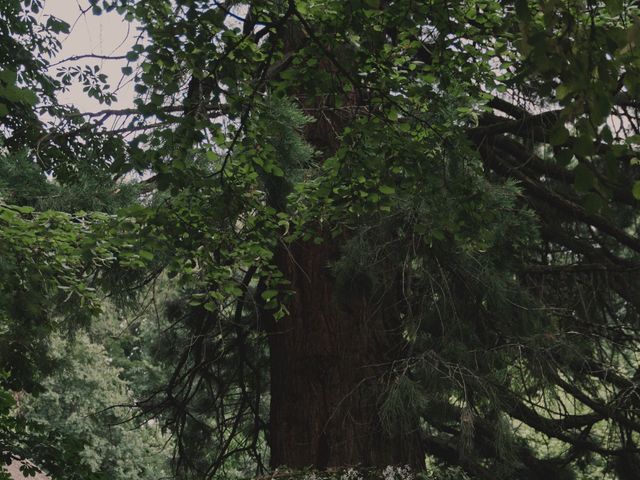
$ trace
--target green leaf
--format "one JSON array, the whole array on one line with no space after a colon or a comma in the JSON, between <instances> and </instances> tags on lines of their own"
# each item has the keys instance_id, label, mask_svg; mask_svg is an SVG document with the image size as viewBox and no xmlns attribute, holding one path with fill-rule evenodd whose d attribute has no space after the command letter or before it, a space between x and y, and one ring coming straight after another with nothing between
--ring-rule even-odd
<instances>
[{"instance_id":1,"label":"green leaf","mask_svg":"<svg viewBox=\"0 0 640 480\"><path fill-rule=\"evenodd\" d=\"M576 155L581 156L588 156L594 154L594 147L593 140L590 136L586 135L582 135L575 139L573 143L572 150Z\"/></svg>"},{"instance_id":2,"label":"green leaf","mask_svg":"<svg viewBox=\"0 0 640 480\"><path fill-rule=\"evenodd\" d=\"M572 92L572 88L569 86L565 84L560 84L556 89L556 97L560 100L562 100L569 96Z\"/></svg>"},{"instance_id":3,"label":"green leaf","mask_svg":"<svg viewBox=\"0 0 640 480\"><path fill-rule=\"evenodd\" d=\"M164 100L164 96L160 94L156 93L152 93L151 96L150 101L153 105L160 106L161 106Z\"/></svg>"},{"instance_id":4,"label":"green leaf","mask_svg":"<svg viewBox=\"0 0 640 480\"><path fill-rule=\"evenodd\" d=\"M640 200L640 181L636 181L633 186L632 191L634 197L638 200Z\"/></svg>"},{"instance_id":5,"label":"green leaf","mask_svg":"<svg viewBox=\"0 0 640 480\"><path fill-rule=\"evenodd\" d=\"M148 261L153 260L154 256L153 253L150 252L145 250L140 250L138 253L141 258Z\"/></svg>"},{"instance_id":6,"label":"green leaf","mask_svg":"<svg viewBox=\"0 0 640 480\"><path fill-rule=\"evenodd\" d=\"M602 198L598 194L594 193L590 193L585 196L582 203L587 213L592 214L598 213L604 204Z\"/></svg>"},{"instance_id":7,"label":"green leaf","mask_svg":"<svg viewBox=\"0 0 640 480\"><path fill-rule=\"evenodd\" d=\"M16 83L17 79L17 72L13 70L5 69L7 70L1 70L0 73L0 78L4 83L8 85L12 85Z\"/></svg>"},{"instance_id":8,"label":"green leaf","mask_svg":"<svg viewBox=\"0 0 640 480\"><path fill-rule=\"evenodd\" d=\"M563 126L558 126L552 130L551 134L549 138L549 143L554 146L561 145L565 143L569 138L569 131Z\"/></svg>"},{"instance_id":9,"label":"green leaf","mask_svg":"<svg viewBox=\"0 0 640 480\"><path fill-rule=\"evenodd\" d=\"M579 164L574 170L574 185L576 190L584 192L590 190L594 185L595 181L595 177L589 168L582 164Z\"/></svg>"},{"instance_id":10,"label":"green leaf","mask_svg":"<svg viewBox=\"0 0 640 480\"><path fill-rule=\"evenodd\" d=\"M278 291L273 289L268 289L264 291L263 291L261 295L261 296L265 301L269 301L278 295Z\"/></svg>"},{"instance_id":11,"label":"green leaf","mask_svg":"<svg viewBox=\"0 0 640 480\"><path fill-rule=\"evenodd\" d=\"M34 212L36 210L32 207L28 206L12 206L11 208L23 214L30 214Z\"/></svg>"},{"instance_id":12,"label":"green leaf","mask_svg":"<svg viewBox=\"0 0 640 480\"><path fill-rule=\"evenodd\" d=\"M66 22L54 16L50 16L46 23L47 28L50 28L53 32L58 33L64 33L68 34L70 31L70 25Z\"/></svg>"},{"instance_id":13,"label":"green leaf","mask_svg":"<svg viewBox=\"0 0 640 480\"><path fill-rule=\"evenodd\" d=\"M623 0L606 0L605 3L607 12L613 16L616 16L623 12Z\"/></svg>"},{"instance_id":14,"label":"green leaf","mask_svg":"<svg viewBox=\"0 0 640 480\"><path fill-rule=\"evenodd\" d=\"M443 232L439 230L433 230L430 232L432 237L437 240L441 241L445 239L445 236Z\"/></svg>"},{"instance_id":15,"label":"green leaf","mask_svg":"<svg viewBox=\"0 0 640 480\"><path fill-rule=\"evenodd\" d=\"M640 145L640 134L635 134L625 138L625 143L629 144L633 144Z\"/></svg>"},{"instance_id":16,"label":"green leaf","mask_svg":"<svg viewBox=\"0 0 640 480\"><path fill-rule=\"evenodd\" d=\"M378 188L378 189L382 194L389 195L395 193L395 189L392 187L387 185L383 185Z\"/></svg>"}]
</instances>

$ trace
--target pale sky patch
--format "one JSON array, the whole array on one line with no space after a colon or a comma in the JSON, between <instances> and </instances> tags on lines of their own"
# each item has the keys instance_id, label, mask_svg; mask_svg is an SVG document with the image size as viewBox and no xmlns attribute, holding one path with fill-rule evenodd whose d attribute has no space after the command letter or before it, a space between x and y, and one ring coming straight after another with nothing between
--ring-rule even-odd
<instances>
[{"instance_id":1,"label":"pale sky patch","mask_svg":"<svg viewBox=\"0 0 640 480\"><path fill-rule=\"evenodd\" d=\"M61 52L51 63L55 63L73 56L88 54L115 56L124 56L135 43L139 33L135 25L127 22L115 11L97 16L92 13L87 0L45 0L42 16L53 15L71 24L71 34L60 36L63 46ZM131 78L123 79L121 68L126 64L126 60L106 60L86 58L73 62L65 62L64 65L99 65L102 72L109 76L109 83L119 99L110 106L101 104L96 100L88 97L82 90L82 85L77 85L59 96L60 102L74 104L79 110L87 112L102 110L106 108L132 108L135 95ZM56 67L52 68L51 74L55 75Z\"/></svg>"}]
</instances>

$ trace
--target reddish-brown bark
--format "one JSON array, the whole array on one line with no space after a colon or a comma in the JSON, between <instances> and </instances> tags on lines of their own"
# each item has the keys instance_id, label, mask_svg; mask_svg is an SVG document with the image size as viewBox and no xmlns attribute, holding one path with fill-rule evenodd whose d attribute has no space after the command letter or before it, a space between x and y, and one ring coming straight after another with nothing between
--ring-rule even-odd
<instances>
[{"instance_id":1,"label":"reddish-brown bark","mask_svg":"<svg viewBox=\"0 0 640 480\"><path fill-rule=\"evenodd\" d=\"M270 431L271 463L273 467L284 465L294 468L312 466L318 468L349 465L378 466L400 463L414 464L420 460L401 438L393 438L382 429L379 420L379 403L386 379L384 374L398 345L398 335L389 328L391 309L378 302L371 306L363 295L351 297L347 303L336 300L336 284L330 267L340 253L336 241L318 245L300 242L279 251L277 260L294 293L287 305L289 314L274 325L270 334L271 366L271 398Z\"/></svg>"}]
</instances>

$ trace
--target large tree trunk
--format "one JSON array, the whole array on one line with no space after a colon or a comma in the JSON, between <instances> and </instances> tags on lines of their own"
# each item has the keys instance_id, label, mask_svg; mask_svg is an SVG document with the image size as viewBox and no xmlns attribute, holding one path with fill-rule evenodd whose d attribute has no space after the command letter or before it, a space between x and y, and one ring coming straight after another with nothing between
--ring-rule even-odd
<instances>
[{"instance_id":1,"label":"large tree trunk","mask_svg":"<svg viewBox=\"0 0 640 480\"><path fill-rule=\"evenodd\" d=\"M381 302L370 305L361 289L354 288L348 303L336 299L335 283L330 266L340 253L335 240L320 245L299 242L279 251L277 260L294 293L287 305L290 314L274 324L270 337L271 361L271 398L270 429L271 467L285 465L292 468L312 467L319 468L354 465L381 466L392 464L420 464L421 460L410 444L415 438L393 438L382 429L379 420L379 404L384 385L389 380L384 374L389 368L389 362L398 348L399 334L388 329L390 309Z\"/></svg>"},{"instance_id":2,"label":"large tree trunk","mask_svg":"<svg viewBox=\"0 0 640 480\"><path fill-rule=\"evenodd\" d=\"M341 466L359 466L373 467L394 464L423 465L415 435L397 439L383 430L380 422L379 409L391 363L397 356L403 342L398 326L396 294L392 285L385 285L384 294L373 300L364 285L352 285L349 292L338 292L331 266L341 255L340 246L345 240L324 235L326 240L321 244L299 241L276 250L276 262L293 292L287 304L288 314L272 325L269 334L271 369L271 395L269 440L272 467L285 466L292 468L314 467L320 469ZM339 134L353 119L354 111L324 108L333 103L330 94L309 103L305 94L291 93L299 98L305 112L317 118L305 131L306 140L327 157L339 148ZM296 51L300 44L309 41L296 25L290 24L285 35L285 50ZM317 66L335 76L336 68L328 58L322 58ZM358 103L353 93L347 94L335 93L344 96L342 104L356 107ZM340 82L335 81L338 92Z\"/></svg>"}]
</instances>

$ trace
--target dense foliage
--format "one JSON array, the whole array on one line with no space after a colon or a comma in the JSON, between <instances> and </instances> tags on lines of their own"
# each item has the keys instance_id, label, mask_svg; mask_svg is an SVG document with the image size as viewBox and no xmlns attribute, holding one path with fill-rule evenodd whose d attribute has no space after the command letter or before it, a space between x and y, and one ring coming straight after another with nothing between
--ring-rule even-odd
<instances>
[{"instance_id":1,"label":"dense foliage","mask_svg":"<svg viewBox=\"0 0 640 480\"><path fill-rule=\"evenodd\" d=\"M98 67L49 66L69 25L53 17L41 18L39 0L10 0L0 5L0 174L0 370L6 372L0 392L0 449L6 457L31 458L60 478L155 478L170 467L176 478L250 477L280 467L328 469L343 477L367 475L404 479L407 464L427 477L495 479L637 478L640 473L638 380L640 240L638 236L639 163L640 7L631 0L424 0L223 0L90 0L92 15L115 10L141 30L121 72L136 83L135 108L86 113L58 103L56 94L75 80L84 83L87 94L108 105L115 97ZM113 118L125 118L118 128L107 128ZM123 415L134 417L129 427L120 424ZM170 461L162 442L174 449Z\"/></svg>"}]
</instances>

